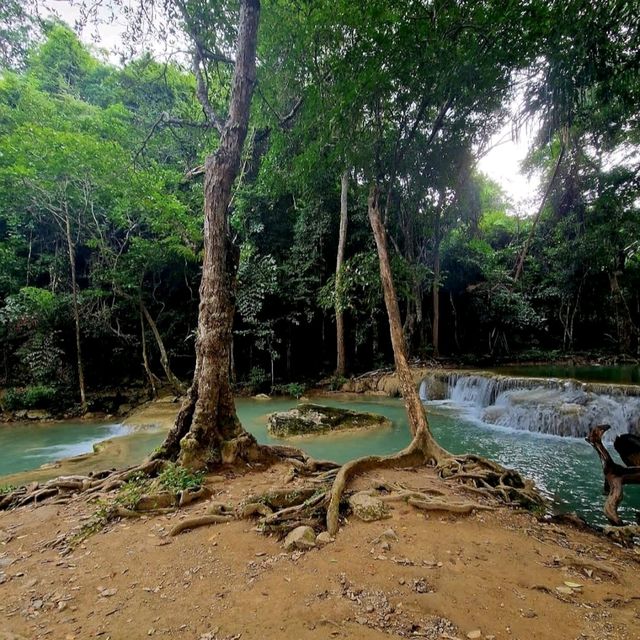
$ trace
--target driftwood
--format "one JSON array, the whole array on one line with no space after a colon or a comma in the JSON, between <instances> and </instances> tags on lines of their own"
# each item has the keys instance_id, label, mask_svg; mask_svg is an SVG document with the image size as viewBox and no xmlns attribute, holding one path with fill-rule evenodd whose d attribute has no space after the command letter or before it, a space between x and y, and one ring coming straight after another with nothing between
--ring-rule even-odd
<instances>
[{"instance_id":1,"label":"driftwood","mask_svg":"<svg viewBox=\"0 0 640 640\"><path fill-rule=\"evenodd\" d=\"M628 484L640 484L640 466L634 466L624 467L614 462L602 441L603 434L610 429L610 425L599 425L591 429L586 439L596 450L602 463L605 480L605 493L607 497L604 506L604 513L611 524L621 527L624 523L618 514L617 510L623 498L623 485Z\"/></svg>"},{"instance_id":2,"label":"driftwood","mask_svg":"<svg viewBox=\"0 0 640 640\"><path fill-rule=\"evenodd\" d=\"M640 437L632 434L624 434L617 437L614 442L614 447L619 454L624 463L629 467L636 466L640 466Z\"/></svg>"}]
</instances>

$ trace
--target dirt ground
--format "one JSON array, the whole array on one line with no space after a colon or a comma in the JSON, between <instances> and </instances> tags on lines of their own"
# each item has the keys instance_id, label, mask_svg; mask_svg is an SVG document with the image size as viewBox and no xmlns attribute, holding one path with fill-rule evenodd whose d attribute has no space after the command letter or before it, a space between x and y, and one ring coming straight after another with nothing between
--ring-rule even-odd
<instances>
[{"instance_id":1,"label":"dirt ground","mask_svg":"<svg viewBox=\"0 0 640 640\"><path fill-rule=\"evenodd\" d=\"M64 557L46 544L90 516L96 508L79 499L66 505L26 507L0 515L0 640L82 640L90 638L132 640L152 637L202 640L315 639L384 639L392 636L435 639L536 640L640 640L640 556L637 549L624 549L595 534L566 526L538 522L532 514L502 508L464 516L433 512L427 515L401 503L392 503L391 518L367 524L351 518L331 544L305 552L284 552L281 543L256 532L248 520L200 528L171 538L167 531L182 518L204 512L207 503L194 504L173 514L115 522ZM288 469L281 466L245 473L231 472L208 480L216 499L236 503L252 493L281 486ZM385 471L356 479L352 488L367 488L380 479L413 488L442 487L456 499L459 488L446 485L426 469Z\"/></svg>"}]
</instances>

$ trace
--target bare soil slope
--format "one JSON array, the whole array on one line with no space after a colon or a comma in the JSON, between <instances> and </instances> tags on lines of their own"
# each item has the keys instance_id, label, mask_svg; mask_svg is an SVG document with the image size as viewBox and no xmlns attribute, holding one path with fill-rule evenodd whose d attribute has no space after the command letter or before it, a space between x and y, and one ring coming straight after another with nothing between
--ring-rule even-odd
<instances>
[{"instance_id":1,"label":"bare soil slope","mask_svg":"<svg viewBox=\"0 0 640 640\"><path fill-rule=\"evenodd\" d=\"M189 531L171 539L166 533L178 520L204 511L206 504L194 504L174 514L118 522L89 538L71 554L64 557L46 544L91 515L96 508L79 499L67 505L28 507L0 515L0 640L82 640L90 638L133 640L152 637L202 640L288 638L299 640L336 638L381 639L393 637L517 640L638 640L640 636L640 556L636 550L621 549L595 534L553 524L540 524L531 514L503 509L464 516L434 513L427 516L402 503L393 503L390 519L369 523L351 520L328 547L286 554L277 540L257 534L246 520ZM281 485L288 469L280 467L208 479L215 499L238 503L246 495ZM437 487L453 494L459 490L433 477L427 469L416 472L394 470L358 478L352 487L364 489L380 478L414 488Z\"/></svg>"}]
</instances>

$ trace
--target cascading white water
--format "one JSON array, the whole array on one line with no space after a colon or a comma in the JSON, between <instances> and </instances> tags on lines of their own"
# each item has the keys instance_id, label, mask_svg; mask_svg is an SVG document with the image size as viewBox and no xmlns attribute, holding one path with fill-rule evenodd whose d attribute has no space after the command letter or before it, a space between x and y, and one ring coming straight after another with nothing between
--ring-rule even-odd
<instances>
[{"instance_id":1,"label":"cascading white water","mask_svg":"<svg viewBox=\"0 0 640 640\"><path fill-rule=\"evenodd\" d=\"M640 433L640 389L617 387L613 385L592 385L570 380L513 378L489 374L453 372L435 372L421 383L420 394L423 401L446 400L466 411L470 416L483 422L510 428L561 436L582 437L586 436L590 428L598 424L611 424L610 438L623 433Z\"/></svg>"}]
</instances>

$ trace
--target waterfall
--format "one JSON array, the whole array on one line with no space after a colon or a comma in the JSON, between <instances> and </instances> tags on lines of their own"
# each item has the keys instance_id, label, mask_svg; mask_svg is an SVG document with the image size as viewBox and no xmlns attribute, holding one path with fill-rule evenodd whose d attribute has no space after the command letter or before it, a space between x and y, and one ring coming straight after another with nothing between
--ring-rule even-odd
<instances>
[{"instance_id":1,"label":"waterfall","mask_svg":"<svg viewBox=\"0 0 640 640\"><path fill-rule=\"evenodd\" d=\"M640 387L582 383L574 380L510 377L480 372L436 371L423 380L420 386L420 395L423 401L444 401L461 409L471 417L483 422L509 428L560 436L583 437L597 424L610 424L612 428L608 433L609 439L624 433L640 433Z\"/></svg>"}]
</instances>

